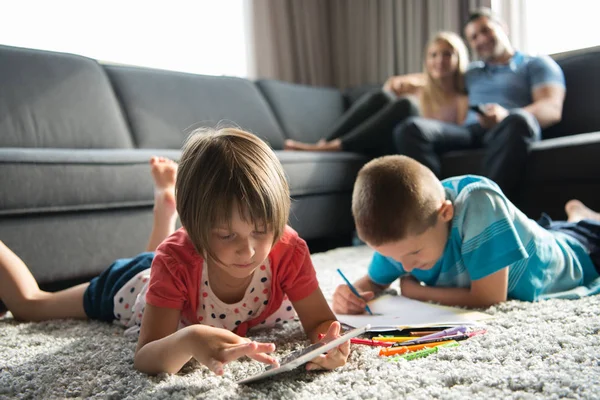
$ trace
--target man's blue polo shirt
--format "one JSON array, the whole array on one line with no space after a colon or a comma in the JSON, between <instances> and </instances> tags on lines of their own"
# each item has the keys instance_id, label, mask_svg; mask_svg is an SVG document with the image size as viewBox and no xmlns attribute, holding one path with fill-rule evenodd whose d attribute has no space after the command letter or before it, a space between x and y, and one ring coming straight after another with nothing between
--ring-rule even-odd
<instances>
[{"instance_id":1,"label":"man's blue polo shirt","mask_svg":"<svg viewBox=\"0 0 600 400\"><path fill-rule=\"evenodd\" d=\"M465 84L470 104L475 105L479 104L496 103L508 110L525 107L533 102L532 93L538 86L553 84L565 87L564 75L558 64L548 56L529 56L516 51L508 64L497 65L493 64L487 64L482 61L475 61L470 64L465 75ZM464 125L477 123L476 113L470 111Z\"/></svg>"}]
</instances>

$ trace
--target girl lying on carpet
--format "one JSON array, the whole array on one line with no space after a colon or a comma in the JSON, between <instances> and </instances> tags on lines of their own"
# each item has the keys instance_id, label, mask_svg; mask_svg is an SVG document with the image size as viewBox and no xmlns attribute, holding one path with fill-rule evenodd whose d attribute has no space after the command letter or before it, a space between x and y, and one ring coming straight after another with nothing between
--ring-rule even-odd
<instances>
[{"instance_id":1,"label":"girl lying on carpet","mask_svg":"<svg viewBox=\"0 0 600 400\"><path fill-rule=\"evenodd\" d=\"M317 342L320 334L325 334L325 342L339 336L340 328L319 287L306 243L287 224L290 205L289 189L281 164L267 144L252 134L235 129L203 130L193 133L185 145L179 166L171 160L153 157L150 162L155 188L154 222L146 252L130 259L118 259L103 273L89 282L55 293L42 291L24 263L0 241L0 298L17 320L36 321L66 318L89 318L107 321L117 320L133 331L140 329L134 364L138 370L151 374L163 372L177 373L192 357L217 374L222 376L224 364L244 356L269 364L277 364L276 359L266 354L275 350L275 344L255 342L243 337L250 328L271 326L294 319L296 312L311 342ZM332 369L346 364L350 344L346 343L307 364L307 369ZM174 231L178 212L183 228Z\"/></svg>"}]
</instances>

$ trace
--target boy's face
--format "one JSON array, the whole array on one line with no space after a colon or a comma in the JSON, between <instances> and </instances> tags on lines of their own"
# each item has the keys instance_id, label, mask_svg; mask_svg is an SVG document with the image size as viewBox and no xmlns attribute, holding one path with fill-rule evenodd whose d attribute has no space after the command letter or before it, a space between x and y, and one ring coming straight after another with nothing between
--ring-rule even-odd
<instances>
[{"instance_id":1,"label":"boy's face","mask_svg":"<svg viewBox=\"0 0 600 400\"><path fill-rule=\"evenodd\" d=\"M446 200L439 210L436 224L421 234L409 236L398 241L388 243L378 246L370 246L376 251L384 256L389 257L401 263L405 271L410 272L415 269L427 270L432 268L443 255L449 234L449 221L451 221L453 216L453 207L450 201Z\"/></svg>"}]
</instances>

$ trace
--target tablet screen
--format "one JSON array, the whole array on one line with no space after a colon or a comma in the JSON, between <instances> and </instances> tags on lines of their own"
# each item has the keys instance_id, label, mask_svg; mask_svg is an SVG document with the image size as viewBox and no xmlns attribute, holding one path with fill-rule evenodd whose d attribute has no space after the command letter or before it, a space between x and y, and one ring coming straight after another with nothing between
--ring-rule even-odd
<instances>
[{"instance_id":1,"label":"tablet screen","mask_svg":"<svg viewBox=\"0 0 600 400\"><path fill-rule=\"evenodd\" d=\"M238 381L239 384L253 382L284 372L291 370L310 361L319 355L325 353L330 350L359 335L366 333L370 327L370 325L366 325L366 326L348 331L338 338L326 343L320 342L310 345L302 349L297 350L291 353L280 360L280 365L277 367L270 366L263 372L245 379Z\"/></svg>"}]
</instances>

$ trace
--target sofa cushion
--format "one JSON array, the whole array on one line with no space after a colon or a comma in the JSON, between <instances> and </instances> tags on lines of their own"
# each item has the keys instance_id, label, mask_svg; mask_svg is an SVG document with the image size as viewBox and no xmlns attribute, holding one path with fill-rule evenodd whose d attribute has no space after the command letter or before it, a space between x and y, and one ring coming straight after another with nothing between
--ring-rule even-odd
<instances>
[{"instance_id":1,"label":"sofa cushion","mask_svg":"<svg viewBox=\"0 0 600 400\"><path fill-rule=\"evenodd\" d=\"M180 151L170 150L145 150L127 149L99 150L32 149L20 148L0 148L0 186L2 190L0 197L0 215L16 215L36 213L65 212L151 206L153 202L153 186L148 163L152 154L178 159Z\"/></svg>"},{"instance_id":2,"label":"sofa cushion","mask_svg":"<svg viewBox=\"0 0 600 400\"><path fill-rule=\"evenodd\" d=\"M600 78L598 74L600 70L600 49L570 56L557 60L564 72L567 90L563 108L562 118L560 122L542 132L543 138L552 138L561 136L600 131Z\"/></svg>"},{"instance_id":3,"label":"sofa cushion","mask_svg":"<svg viewBox=\"0 0 600 400\"><path fill-rule=\"evenodd\" d=\"M132 143L127 126L116 98L104 71L94 60L74 55L4 46L0 46L0 147L53 148L131 148Z\"/></svg>"},{"instance_id":4,"label":"sofa cushion","mask_svg":"<svg viewBox=\"0 0 600 400\"><path fill-rule=\"evenodd\" d=\"M308 196L337 193L351 193L357 173L368 159L362 155L346 152L332 153L316 152L275 151L281 163L290 183L291 197Z\"/></svg>"},{"instance_id":5,"label":"sofa cushion","mask_svg":"<svg viewBox=\"0 0 600 400\"><path fill-rule=\"evenodd\" d=\"M287 137L291 139L307 142L316 142L325 136L344 112L346 100L339 90L330 88L320 88L288 83L272 80L260 80L256 83L265 96L272 108Z\"/></svg>"},{"instance_id":6,"label":"sofa cushion","mask_svg":"<svg viewBox=\"0 0 600 400\"><path fill-rule=\"evenodd\" d=\"M273 148L281 149L283 145L283 134L264 98L253 83L245 79L230 77L207 76L134 67L114 66L105 66L107 71L130 122L136 144L141 148L162 148L179 149L187 136L193 129L202 126L233 125L254 133L267 141Z\"/></svg>"},{"instance_id":7,"label":"sofa cushion","mask_svg":"<svg viewBox=\"0 0 600 400\"><path fill-rule=\"evenodd\" d=\"M598 180L598 175L596 158L600 151L600 132L589 133L544 140L533 143L525 172L525 184L531 183L542 184L554 182L594 182ZM443 178L460 175L480 172L485 152L483 149L475 150L456 151L448 153L442 157Z\"/></svg>"}]
</instances>

